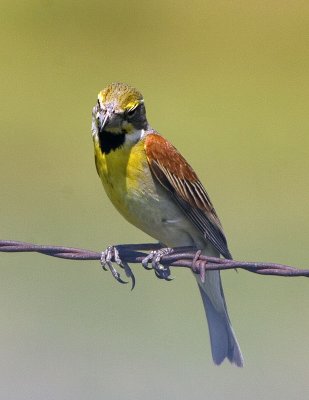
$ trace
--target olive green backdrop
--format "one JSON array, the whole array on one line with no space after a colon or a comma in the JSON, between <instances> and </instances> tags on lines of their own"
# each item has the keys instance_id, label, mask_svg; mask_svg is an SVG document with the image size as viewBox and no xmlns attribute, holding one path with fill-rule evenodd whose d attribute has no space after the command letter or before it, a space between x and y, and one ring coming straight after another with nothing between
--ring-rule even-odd
<instances>
[{"instance_id":1,"label":"olive green backdrop","mask_svg":"<svg viewBox=\"0 0 309 400\"><path fill-rule=\"evenodd\" d=\"M2 1L0 5L1 92L0 129L0 238L102 250L109 244L150 241L147 237L123 220L108 202L95 171L90 129L91 113L98 91L112 81L124 81L138 87L144 95L150 123L185 155L204 182L222 220L232 253L236 259L280 262L308 268L309 206L308 177L309 161L308 118L309 96L309 7L306 1L117 1ZM241 370L226 363L220 367L212 365L207 327L198 291L189 271L174 270L175 281L168 283L157 280L152 273L135 266L137 285L134 291L115 282L108 273L102 272L98 263L65 261L32 254L0 254L0 400L87 399L280 399L307 399L309 394L309 281L304 278L261 277L244 271L223 273L224 286L231 318L245 357L246 367Z\"/></svg>"}]
</instances>

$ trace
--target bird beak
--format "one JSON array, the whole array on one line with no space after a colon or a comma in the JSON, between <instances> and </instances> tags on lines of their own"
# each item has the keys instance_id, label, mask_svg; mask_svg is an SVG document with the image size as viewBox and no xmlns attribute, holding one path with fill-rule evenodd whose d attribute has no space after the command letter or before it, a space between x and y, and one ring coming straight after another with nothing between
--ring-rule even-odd
<instances>
[{"instance_id":1,"label":"bird beak","mask_svg":"<svg viewBox=\"0 0 309 400\"><path fill-rule=\"evenodd\" d=\"M123 121L122 117L119 113L115 112L115 104L107 104L105 108L102 109L96 105L93 110L93 120L94 128L97 127L98 133L101 133L107 130L112 130L116 132L121 132L121 125Z\"/></svg>"},{"instance_id":2,"label":"bird beak","mask_svg":"<svg viewBox=\"0 0 309 400\"><path fill-rule=\"evenodd\" d=\"M98 116L98 124L99 132L101 132L103 131L105 127L108 123L110 119L110 115L108 111L104 112L100 112Z\"/></svg>"}]
</instances>

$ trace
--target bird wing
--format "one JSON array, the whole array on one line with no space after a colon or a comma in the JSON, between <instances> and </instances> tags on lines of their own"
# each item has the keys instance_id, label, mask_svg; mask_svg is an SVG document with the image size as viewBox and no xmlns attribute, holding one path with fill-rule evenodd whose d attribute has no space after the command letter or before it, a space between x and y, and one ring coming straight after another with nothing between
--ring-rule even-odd
<instances>
[{"instance_id":1,"label":"bird wing","mask_svg":"<svg viewBox=\"0 0 309 400\"><path fill-rule=\"evenodd\" d=\"M192 168L177 150L177 149L161 136L155 132L147 133L145 140L145 151L151 171L155 177L163 187L171 193L178 205L201 233L225 258L232 258L228 248L226 239L219 219L205 189Z\"/></svg>"}]
</instances>

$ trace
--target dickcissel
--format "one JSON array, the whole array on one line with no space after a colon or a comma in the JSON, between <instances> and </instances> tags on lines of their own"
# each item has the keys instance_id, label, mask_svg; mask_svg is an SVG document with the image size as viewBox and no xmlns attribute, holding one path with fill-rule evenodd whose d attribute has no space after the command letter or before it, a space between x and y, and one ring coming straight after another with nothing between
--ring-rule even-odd
<instances>
[{"instance_id":1,"label":"dickcissel","mask_svg":"<svg viewBox=\"0 0 309 400\"><path fill-rule=\"evenodd\" d=\"M97 102L93 109L92 118L92 131L94 146L96 168L108 197L123 217L138 228L168 247L193 246L202 250L202 254L218 257L232 258L220 221L206 191L194 171L175 147L154 130L150 126L147 120L143 96L138 90L123 83L112 83L99 93ZM213 360L219 365L225 358L238 366L243 366L243 357L228 315L219 271L207 271L204 281L196 274L198 284L202 298L208 322Z\"/></svg>"}]
</instances>

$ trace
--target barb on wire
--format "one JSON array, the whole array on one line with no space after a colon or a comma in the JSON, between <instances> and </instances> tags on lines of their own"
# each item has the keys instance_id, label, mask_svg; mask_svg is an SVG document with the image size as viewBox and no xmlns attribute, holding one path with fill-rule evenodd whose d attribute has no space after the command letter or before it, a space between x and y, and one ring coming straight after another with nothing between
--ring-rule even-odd
<instances>
[{"instance_id":1,"label":"barb on wire","mask_svg":"<svg viewBox=\"0 0 309 400\"><path fill-rule=\"evenodd\" d=\"M231 260L201 255L199 251L195 248L190 247L175 248L161 257L160 258L160 264L165 267L183 267L191 269L194 273L201 274L202 280L205 275L205 271L210 270L225 270L238 268L251 272L263 275L269 275L289 277L309 277L309 269L299 269L294 267L281 264L260 262L250 262ZM0 240L0 252L35 252L54 257L73 260L101 260L102 253L84 249L69 247L40 245L17 241L5 240ZM148 254L144 251L159 251L162 247L160 244L150 243L140 244L117 245L116 247L121 261L118 265L123 266L127 275L132 279L132 288L134 287L135 281L134 275L130 269L127 269L129 263L141 263ZM121 281L120 276L118 272L112 273L116 279ZM110 260L115 262L115 259ZM121 283L128 283L123 281Z\"/></svg>"}]
</instances>

